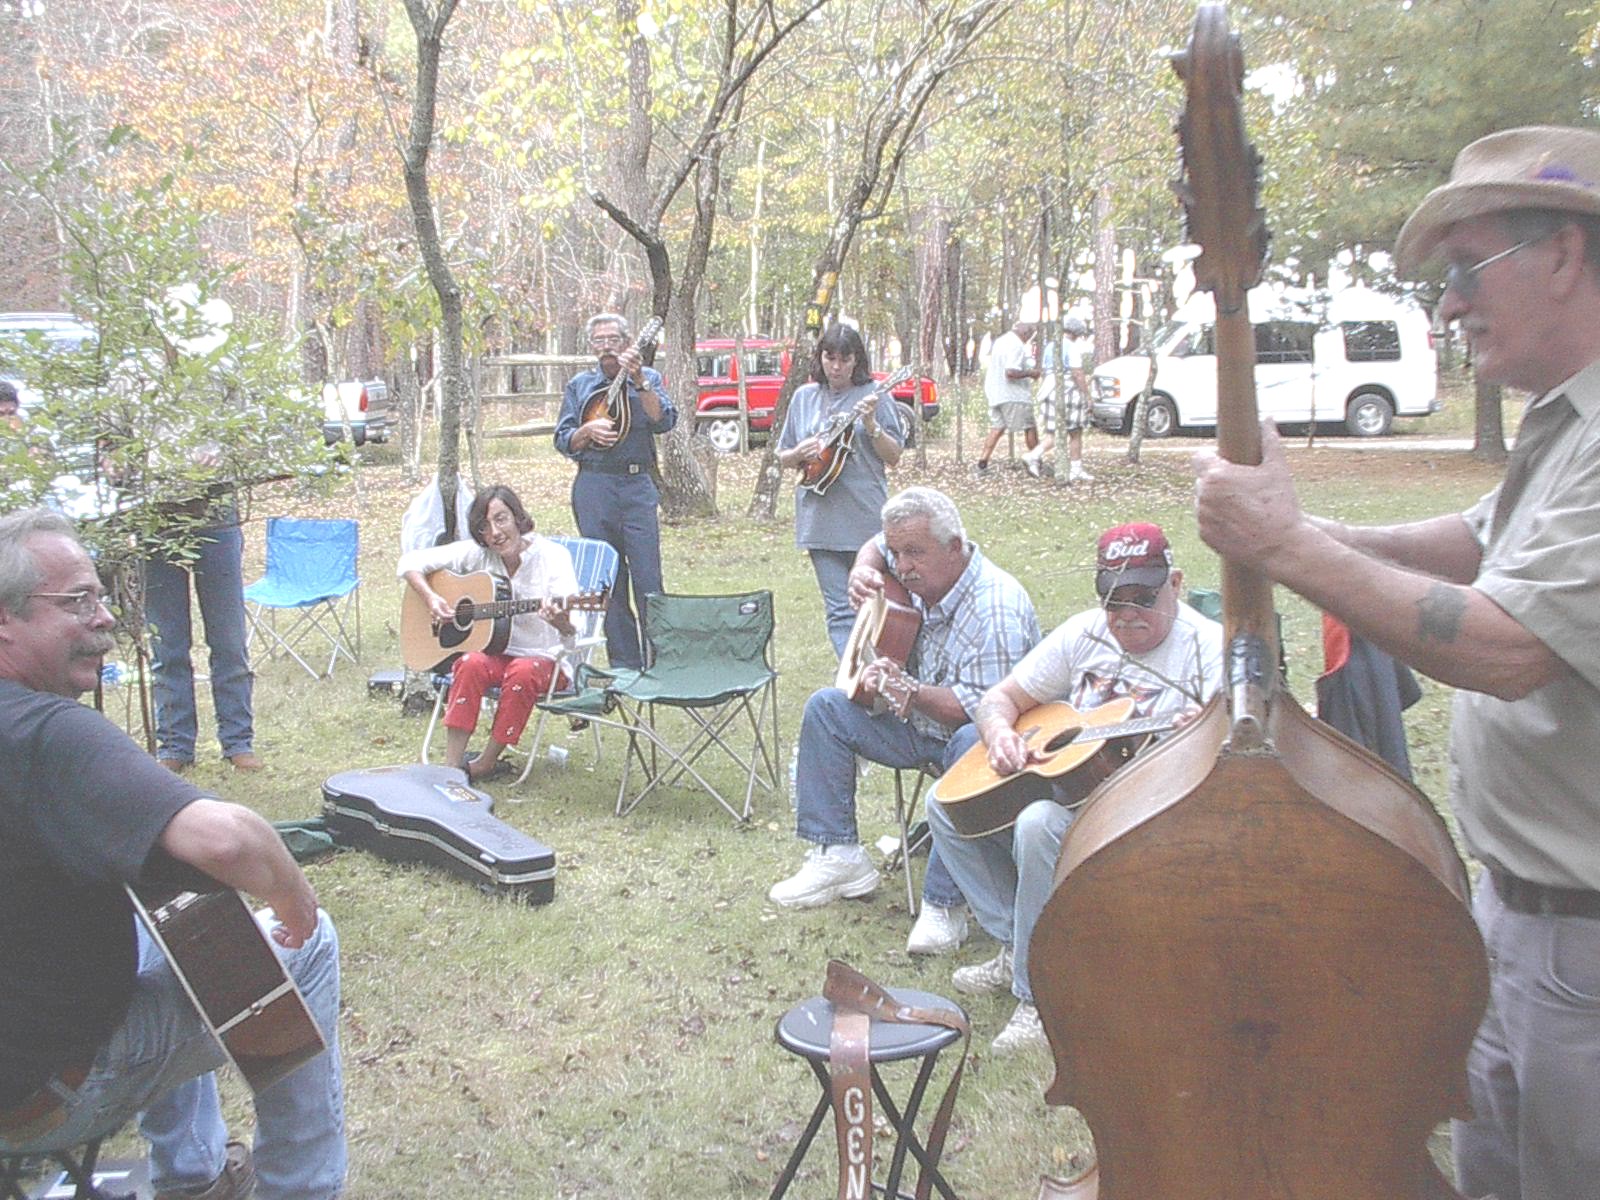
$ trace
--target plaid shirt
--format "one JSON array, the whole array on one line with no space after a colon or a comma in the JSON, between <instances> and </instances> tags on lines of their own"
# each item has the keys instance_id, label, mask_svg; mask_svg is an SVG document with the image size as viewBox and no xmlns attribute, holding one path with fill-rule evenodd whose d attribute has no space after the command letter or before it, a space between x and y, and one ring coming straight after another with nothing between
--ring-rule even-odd
<instances>
[{"instance_id":1,"label":"plaid shirt","mask_svg":"<svg viewBox=\"0 0 1600 1200\"><path fill-rule=\"evenodd\" d=\"M916 641L910 671L923 685L950 687L970 719L982 694L1001 681L1042 637L1030 596L1011 574L988 562L974 542L968 541L969 561L961 576L941 600L930 607L917 595L911 601L924 620ZM924 714L913 712L908 719L915 731L946 740L953 730ZM896 562L882 533L876 541L892 573Z\"/></svg>"}]
</instances>

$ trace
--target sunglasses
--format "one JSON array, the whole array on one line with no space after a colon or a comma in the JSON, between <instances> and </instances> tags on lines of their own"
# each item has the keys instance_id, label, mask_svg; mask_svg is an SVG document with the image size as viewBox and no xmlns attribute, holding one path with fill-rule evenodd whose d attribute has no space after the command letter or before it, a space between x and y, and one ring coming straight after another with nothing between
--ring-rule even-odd
<instances>
[{"instance_id":1,"label":"sunglasses","mask_svg":"<svg viewBox=\"0 0 1600 1200\"><path fill-rule=\"evenodd\" d=\"M1130 607L1149 609L1155 607L1165 584L1155 587L1136 585L1124 585L1115 588L1103 598L1103 603L1106 608L1125 608Z\"/></svg>"}]
</instances>

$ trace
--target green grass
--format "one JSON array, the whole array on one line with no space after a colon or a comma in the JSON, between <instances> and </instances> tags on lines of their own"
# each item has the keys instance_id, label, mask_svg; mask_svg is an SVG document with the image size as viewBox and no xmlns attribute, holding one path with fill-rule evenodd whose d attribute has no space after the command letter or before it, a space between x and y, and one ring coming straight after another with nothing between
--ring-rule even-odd
<instances>
[{"instance_id":1,"label":"green grass","mask_svg":"<svg viewBox=\"0 0 1600 1200\"><path fill-rule=\"evenodd\" d=\"M557 849L556 901L538 909L497 900L435 870L397 866L351 851L312 865L308 874L340 927L344 958L344 1048L352 1158L350 1197L742 1197L766 1195L817 1095L809 1069L774 1045L772 1027L785 1008L820 989L826 959L840 956L882 982L949 993L949 970L993 953L981 933L953 959L913 960L903 950L909 922L899 877L887 878L875 897L802 914L774 910L765 891L800 863L787 800L758 793L755 821L740 827L704 796L674 788L620 821L611 815L623 747L613 736L596 764L588 737L563 733L570 766L538 765L522 789L497 784L498 815ZM315 682L290 663L265 665L256 684L258 747L270 766L258 777L236 777L215 760L197 769L196 781L281 819L319 812L321 781L338 770L416 760L423 723L366 694L367 671L397 664L395 628L400 590L393 573L400 513L414 491L389 451L370 456L336 498L311 500L286 487L260 497L253 512L359 516L362 523L364 665ZM1090 602L1093 544L1100 529L1119 520L1152 519L1165 525L1191 585L1217 586L1218 564L1196 539L1186 455L1148 455L1142 468L1123 463L1123 440L1092 433L1089 454L1098 482L1088 490L1042 485L1004 466L980 482L958 462L945 424L922 475L907 461L894 483L928 482L954 494L983 550L1028 585L1047 629ZM667 586L688 592L771 586L776 596L784 758L806 695L831 680L833 661L809 564L793 546L788 497L776 525L755 527L743 519L757 457L720 461L721 520L664 531ZM1043 1055L996 1060L987 1046L1010 1012L1010 998L972 1000L974 1050L945 1164L957 1191L971 1198L1031 1196L1041 1172L1088 1153L1088 1136L1077 1114L1043 1105L1052 1066ZM1310 509L1370 521L1412 518L1463 506L1493 484L1491 473L1458 455L1356 454L1327 440L1299 459ZM490 478L516 486L545 532L571 531L570 468L541 440L491 443ZM1410 722L1421 787L1437 801L1443 793L1445 690L1432 686ZM1321 662L1319 620L1306 604L1280 594L1295 692L1305 699ZM866 843L894 830L890 772L874 769L858 803ZM833 1193L835 1165L826 1127L790 1194L811 1197ZM263 521L247 527L247 579L259 571ZM230 1108L243 1128L249 1115L238 1085L227 1084Z\"/></svg>"}]
</instances>

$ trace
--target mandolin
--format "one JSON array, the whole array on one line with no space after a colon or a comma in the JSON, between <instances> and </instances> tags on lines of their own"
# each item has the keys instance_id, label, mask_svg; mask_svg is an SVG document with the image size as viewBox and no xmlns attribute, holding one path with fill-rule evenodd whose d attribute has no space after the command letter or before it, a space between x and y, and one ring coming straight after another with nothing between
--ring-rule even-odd
<instances>
[{"instance_id":1,"label":"mandolin","mask_svg":"<svg viewBox=\"0 0 1600 1200\"><path fill-rule=\"evenodd\" d=\"M913 376L914 368L907 365L876 384L871 391L849 409L829 415L816 435L822 443L818 457L800 466L800 486L820 496L838 479L853 448L854 433L857 421L872 411L879 399Z\"/></svg>"},{"instance_id":2,"label":"mandolin","mask_svg":"<svg viewBox=\"0 0 1600 1200\"><path fill-rule=\"evenodd\" d=\"M631 406L629 402L627 373L620 369L607 385L595 389L583 403L580 423L585 424L596 419L607 418L611 420L619 440L627 436L632 424ZM643 354L653 347L664 325L664 319L654 315L643 327L633 345Z\"/></svg>"}]
</instances>

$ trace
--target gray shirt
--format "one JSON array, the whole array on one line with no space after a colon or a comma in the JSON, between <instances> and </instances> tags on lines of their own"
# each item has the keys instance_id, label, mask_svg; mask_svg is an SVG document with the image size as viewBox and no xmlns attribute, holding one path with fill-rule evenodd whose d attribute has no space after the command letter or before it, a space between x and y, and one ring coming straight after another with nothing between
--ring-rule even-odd
<instances>
[{"instance_id":1,"label":"gray shirt","mask_svg":"<svg viewBox=\"0 0 1600 1200\"><path fill-rule=\"evenodd\" d=\"M1600 890L1600 365L1599 361L1527 407L1504 482L1464 514L1485 550L1474 586L1538 638L1571 670L1517 702L1465 690L1456 692L1450 751L1450 792L1469 847L1478 859L1535 883Z\"/></svg>"},{"instance_id":2,"label":"gray shirt","mask_svg":"<svg viewBox=\"0 0 1600 1200\"><path fill-rule=\"evenodd\" d=\"M854 552L881 530L881 509L887 498L886 468L858 420L851 449L839 476L821 496L806 488L796 488L795 540L798 548ZM819 432L831 415L851 411L875 386L871 383L854 386L841 393L834 393L827 385L813 382L801 386L792 397L777 449L786 451ZM904 444L898 408L889 393L882 394L875 407L877 423L899 443Z\"/></svg>"}]
</instances>

